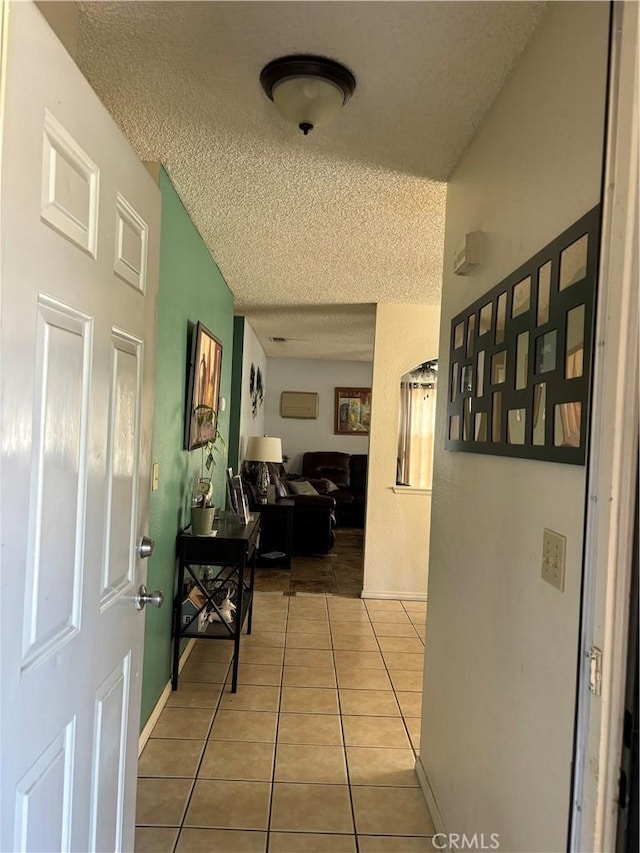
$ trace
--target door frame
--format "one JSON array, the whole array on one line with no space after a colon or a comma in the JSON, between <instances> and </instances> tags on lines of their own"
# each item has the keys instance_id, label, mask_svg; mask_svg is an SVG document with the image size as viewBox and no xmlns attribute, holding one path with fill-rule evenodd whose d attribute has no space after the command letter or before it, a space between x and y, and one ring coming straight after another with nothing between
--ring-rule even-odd
<instances>
[{"instance_id":1,"label":"door frame","mask_svg":"<svg viewBox=\"0 0 640 853\"><path fill-rule=\"evenodd\" d=\"M597 307L592 423L587 485L582 600L572 786L568 850L608 851L615 849L618 811L618 787L625 694L636 485L638 473L639 385L638 328L638 120L638 2L613 2L612 13L607 126L603 191L603 224ZM601 651L599 686L594 694L589 686L592 673L591 649Z\"/></svg>"}]
</instances>

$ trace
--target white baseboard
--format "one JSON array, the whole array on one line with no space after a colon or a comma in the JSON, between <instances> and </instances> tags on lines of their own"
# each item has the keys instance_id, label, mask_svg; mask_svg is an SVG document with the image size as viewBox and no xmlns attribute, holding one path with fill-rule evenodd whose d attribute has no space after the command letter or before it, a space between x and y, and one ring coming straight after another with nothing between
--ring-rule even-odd
<instances>
[{"instance_id":1,"label":"white baseboard","mask_svg":"<svg viewBox=\"0 0 640 853\"><path fill-rule=\"evenodd\" d=\"M427 601L427 593L413 593L397 591L370 591L363 589L361 596L362 599L401 600L414 601Z\"/></svg>"},{"instance_id":2,"label":"white baseboard","mask_svg":"<svg viewBox=\"0 0 640 853\"><path fill-rule=\"evenodd\" d=\"M446 831L445 824L425 769L422 763L420 755L416 759L415 770L420 786L437 834L441 834L446 836ZM439 848L446 852L449 848L448 845L443 848Z\"/></svg>"},{"instance_id":3,"label":"white baseboard","mask_svg":"<svg viewBox=\"0 0 640 853\"><path fill-rule=\"evenodd\" d=\"M150 737L151 733L157 722L161 713L165 706L171 694L172 690L171 680L165 687L139 737L138 754L139 758L146 744ZM181 672L195 644L195 639L190 639L180 657L179 664L179 672Z\"/></svg>"}]
</instances>

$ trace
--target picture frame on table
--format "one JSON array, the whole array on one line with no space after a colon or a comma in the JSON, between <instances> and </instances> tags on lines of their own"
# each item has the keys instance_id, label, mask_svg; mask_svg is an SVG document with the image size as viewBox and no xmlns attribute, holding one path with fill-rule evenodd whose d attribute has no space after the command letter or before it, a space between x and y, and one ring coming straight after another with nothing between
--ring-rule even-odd
<instances>
[{"instance_id":1,"label":"picture frame on table","mask_svg":"<svg viewBox=\"0 0 640 853\"><path fill-rule=\"evenodd\" d=\"M237 507L235 511L241 523L246 525L249 520L248 501L242 485L242 479L238 474L232 477L232 486L235 506Z\"/></svg>"},{"instance_id":2,"label":"picture frame on table","mask_svg":"<svg viewBox=\"0 0 640 853\"><path fill-rule=\"evenodd\" d=\"M233 481L233 469L230 467L226 469L226 479L227 501L229 511L238 514L238 510L234 488Z\"/></svg>"}]
</instances>

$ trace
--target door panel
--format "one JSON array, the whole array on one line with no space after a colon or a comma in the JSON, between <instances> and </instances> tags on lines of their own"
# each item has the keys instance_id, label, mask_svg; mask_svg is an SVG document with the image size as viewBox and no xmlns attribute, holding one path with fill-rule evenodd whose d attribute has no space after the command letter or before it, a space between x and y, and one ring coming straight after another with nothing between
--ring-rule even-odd
<instances>
[{"instance_id":1,"label":"door panel","mask_svg":"<svg viewBox=\"0 0 640 853\"><path fill-rule=\"evenodd\" d=\"M2 157L0 171L0 368L2 597L0 615L1 713L0 850L116 850L133 848L144 614L134 609L135 590L146 581L145 563L137 556L137 542L148 532L155 322L160 212L159 190L35 6L18 1L8 5L2 49L6 57L2 80Z\"/></svg>"}]
</instances>

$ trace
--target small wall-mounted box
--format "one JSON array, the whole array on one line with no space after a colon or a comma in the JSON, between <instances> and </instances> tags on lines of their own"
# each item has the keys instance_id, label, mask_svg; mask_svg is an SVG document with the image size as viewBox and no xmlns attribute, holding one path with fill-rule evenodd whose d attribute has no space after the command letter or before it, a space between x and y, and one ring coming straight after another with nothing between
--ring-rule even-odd
<instances>
[{"instance_id":1,"label":"small wall-mounted box","mask_svg":"<svg viewBox=\"0 0 640 853\"><path fill-rule=\"evenodd\" d=\"M470 275L477 269L481 261L482 235L482 231L473 231L466 234L463 241L457 246L454 253L453 266L453 270L454 274L463 276Z\"/></svg>"},{"instance_id":2,"label":"small wall-mounted box","mask_svg":"<svg viewBox=\"0 0 640 853\"><path fill-rule=\"evenodd\" d=\"M318 393L312 392L302 392L284 391L281 394L280 407L280 416L284 418L313 419L318 418L319 408L319 397Z\"/></svg>"}]
</instances>

